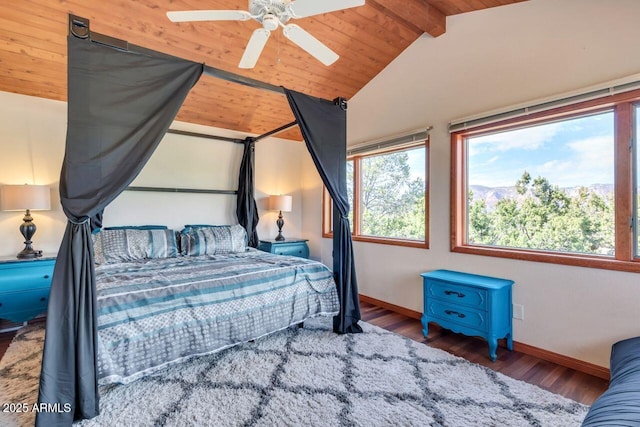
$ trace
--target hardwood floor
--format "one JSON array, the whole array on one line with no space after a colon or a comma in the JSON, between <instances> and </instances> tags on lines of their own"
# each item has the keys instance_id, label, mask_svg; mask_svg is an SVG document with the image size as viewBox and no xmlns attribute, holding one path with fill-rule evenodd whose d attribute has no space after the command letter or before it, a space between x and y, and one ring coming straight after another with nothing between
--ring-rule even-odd
<instances>
[{"instance_id":1,"label":"hardwood floor","mask_svg":"<svg viewBox=\"0 0 640 427\"><path fill-rule=\"evenodd\" d=\"M6 332L0 334L0 360L1 360L8 347L11 342L12 339L15 334L14 332Z\"/></svg>"},{"instance_id":2,"label":"hardwood floor","mask_svg":"<svg viewBox=\"0 0 640 427\"><path fill-rule=\"evenodd\" d=\"M429 334L426 340L422 334L422 326L420 321L365 302L361 302L362 320L436 348L441 349L509 376L535 385L585 404L589 405L606 390L608 384L606 380L580 372L515 351L511 352L502 346L498 347L498 358L495 362L491 362L488 356L488 348L486 342L478 338L468 337L435 327L430 327ZM0 334L0 359L1 359L15 334L10 332Z\"/></svg>"},{"instance_id":3,"label":"hardwood floor","mask_svg":"<svg viewBox=\"0 0 640 427\"><path fill-rule=\"evenodd\" d=\"M542 388L585 404L590 405L605 391L609 381L527 355L516 351L509 352L502 341L498 349L498 359L494 363L489 359L487 342L479 338L469 337L430 325L428 338L424 338L420 321L371 304L361 301L361 308L362 320L428 345L432 347L441 349L470 361L487 367L516 379L540 386Z\"/></svg>"},{"instance_id":4,"label":"hardwood floor","mask_svg":"<svg viewBox=\"0 0 640 427\"><path fill-rule=\"evenodd\" d=\"M10 332L4 332L0 333L0 360L1 360L15 335L15 330ZM21 325L19 323L4 321L6 320L0 320L0 329L10 328ZM47 318L43 316L38 317L27 322L30 324L35 324L40 323L44 324Z\"/></svg>"}]
</instances>

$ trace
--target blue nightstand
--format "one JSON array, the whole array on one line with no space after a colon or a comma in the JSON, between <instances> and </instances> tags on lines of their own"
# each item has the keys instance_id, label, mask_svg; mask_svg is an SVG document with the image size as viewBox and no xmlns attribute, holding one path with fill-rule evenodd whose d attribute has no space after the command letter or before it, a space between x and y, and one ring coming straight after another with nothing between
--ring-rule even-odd
<instances>
[{"instance_id":1,"label":"blue nightstand","mask_svg":"<svg viewBox=\"0 0 640 427\"><path fill-rule=\"evenodd\" d=\"M13 322L25 322L32 319L38 315L46 312L47 308L51 283L55 262L55 256L44 256L39 258L27 259L0 257L0 318L9 320Z\"/></svg>"},{"instance_id":2,"label":"blue nightstand","mask_svg":"<svg viewBox=\"0 0 640 427\"><path fill-rule=\"evenodd\" d=\"M479 336L485 338L488 342L491 361L495 361L497 357L497 345L498 339L507 338L507 349L513 350L512 314L512 286L514 282L510 280L446 270L438 270L422 274L424 291L424 312L422 317L423 335L428 336L428 322L434 322L447 329L470 336Z\"/></svg>"},{"instance_id":3,"label":"blue nightstand","mask_svg":"<svg viewBox=\"0 0 640 427\"><path fill-rule=\"evenodd\" d=\"M258 249L263 251L281 255L291 255L309 259L309 249L306 239L290 238L286 238L288 239L283 241L269 240L260 240Z\"/></svg>"}]
</instances>

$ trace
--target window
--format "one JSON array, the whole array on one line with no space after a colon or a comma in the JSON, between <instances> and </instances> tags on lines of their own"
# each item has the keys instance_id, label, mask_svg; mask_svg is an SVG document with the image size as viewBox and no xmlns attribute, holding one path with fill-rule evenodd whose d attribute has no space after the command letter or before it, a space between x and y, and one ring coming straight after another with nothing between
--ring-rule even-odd
<instances>
[{"instance_id":1,"label":"window","mask_svg":"<svg viewBox=\"0 0 640 427\"><path fill-rule=\"evenodd\" d=\"M349 217L354 240L408 246L427 247L428 226L427 216L428 208L427 149L428 145L425 140L400 148L394 147L350 156L347 161L347 180L350 208ZM325 189L324 206L323 236L327 237L331 236L331 216L332 204Z\"/></svg>"},{"instance_id":2,"label":"window","mask_svg":"<svg viewBox=\"0 0 640 427\"><path fill-rule=\"evenodd\" d=\"M634 188L635 188L634 207L635 215L634 219L635 253L635 257L640 257L640 234L638 230L639 229L640 213L640 150L638 146L640 139L640 105L636 104L634 108L634 138L633 142L635 161Z\"/></svg>"},{"instance_id":3,"label":"window","mask_svg":"<svg viewBox=\"0 0 640 427\"><path fill-rule=\"evenodd\" d=\"M638 139L640 124L640 91L634 91L518 118L452 133L452 251L546 262L630 271L640 271L638 234L632 225L639 220L638 186L640 165L636 150L630 150L629 141Z\"/></svg>"}]
</instances>

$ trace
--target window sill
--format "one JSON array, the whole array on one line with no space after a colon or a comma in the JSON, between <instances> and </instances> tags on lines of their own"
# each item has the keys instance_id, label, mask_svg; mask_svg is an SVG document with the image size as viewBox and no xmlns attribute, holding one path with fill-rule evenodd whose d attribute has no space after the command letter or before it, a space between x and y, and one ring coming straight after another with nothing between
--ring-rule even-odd
<instances>
[{"instance_id":1,"label":"window sill","mask_svg":"<svg viewBox=\"0 0 640 427\"><path fill-rule=\"evenodd\" d=\"M516 249L507 249L492 247L486 247L467 245L462 246L452 246L451 252L495 257L556 264L581 267L602 269L631 272L640 272L640 260L626 261L603 256L575 254L571 253L565 254L551 252Z\"/></svg>"},{"instance_id":2,"label":"window sill","mask_svg":"<svg viewBox=\"0 0 640 427\"><path fill-rule=\"evenodd\" d=\"M353 241L379 244L383 244L406 247L411 247L425 249L429 249L429 244L425 241L408 240L402 239L389 238L366 236L351 236ZM333 233L323 233L323 238L333 238Z\"/></svg>"}]
</instances>

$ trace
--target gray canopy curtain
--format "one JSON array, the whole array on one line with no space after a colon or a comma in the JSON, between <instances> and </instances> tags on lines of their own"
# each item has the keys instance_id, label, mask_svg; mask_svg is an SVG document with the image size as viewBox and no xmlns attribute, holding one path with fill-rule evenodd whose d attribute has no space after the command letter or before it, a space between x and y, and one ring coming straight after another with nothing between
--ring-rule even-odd
<instances>
[{"instance_id":1,"label":"gray canopy curtain","mask_svg":"<svg viewBox=\"0 0 640 427\"><path fill-rule=\"evenodd\" d=\"M242 160L240 165L238 187L236 214L239 224L243 226L247 232L248 241L247 243L249 247L257 248L259 244L259 239L256 229L259 219L257 207L254 196L254 171L255 141L251 138L247 138L244 142L244 147Z\"/></svg>"},{"instance_id":2,"label":"gray canopy curtain","mask_svg":"<svg viewBox=\"0 0 640 427\"><path fill-rule=\"evenodd\" d=\"M99 411L96 358L97 347L96 300L94 262L90 224L98 220L104 208L134 180L165 134L191 88L200 79L204 65L135 47L129 52L70 36L68 40L68 125L65 154L60 181L61 203L68 221L55 266L49 302L38 402L58 411L37 413L36 425L46 427L71 425L72 421L97 416Z\"/></svg>"},{"instance_id":3,"label":"gray canopy curtain","mask_svg":"<svg viewBox=\"0 0 640 427\"><path fill-rule=\"evenodd\" d=\"M323 182L331 196L334 205L333 226L333 268L340 304L340 312L334 319L334 333L358 333L363 331L357 322L361 319L352 240L348 216L349 206L346 179L346 103L341 99L330 101L313 97L297 92L285 89L286 95L309 151Z\"/></svg>"}]
</instances>

